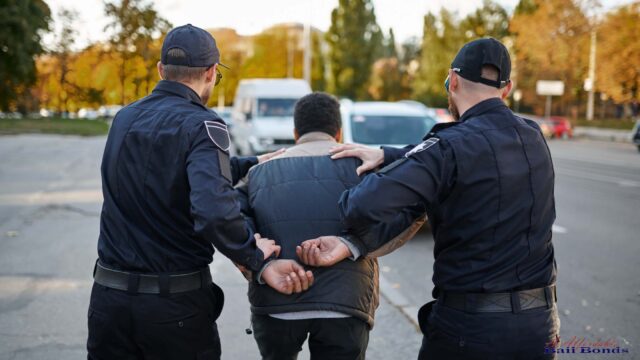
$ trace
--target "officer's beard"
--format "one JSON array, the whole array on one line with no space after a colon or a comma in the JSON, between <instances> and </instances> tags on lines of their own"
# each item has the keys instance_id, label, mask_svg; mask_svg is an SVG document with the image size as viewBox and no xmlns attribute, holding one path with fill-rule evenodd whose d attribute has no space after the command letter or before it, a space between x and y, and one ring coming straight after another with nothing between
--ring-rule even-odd
<instances>
[{"instance_id":1,"label":"officer's beard","mask_svg":"<svg viewBox=\"0 0 640 360\"><path fill-rule=\"evenodd\" d=\"M458 121L460 119L460 115L457 106L450 93L448 95L448 109L451 115L455 121Z\"/></svg>"}]
</instances>

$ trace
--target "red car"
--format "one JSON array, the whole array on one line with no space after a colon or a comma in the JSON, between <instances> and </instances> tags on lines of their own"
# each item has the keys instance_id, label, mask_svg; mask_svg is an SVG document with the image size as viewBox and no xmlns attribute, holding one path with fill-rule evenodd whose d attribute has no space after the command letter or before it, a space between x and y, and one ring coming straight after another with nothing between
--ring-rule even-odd
<instances>
[{"instance_id":1,"label":"red car","mask_svg":"<svg viewBox=\"0 0 640 360\"><path fill-rule=\"evenodd\" d=\"M549 119L550 125L552 125L552 138L560 138L567 139L573 136L571 123L565 117L555 116L551 116Z\"/></svg>"}]
</instances>

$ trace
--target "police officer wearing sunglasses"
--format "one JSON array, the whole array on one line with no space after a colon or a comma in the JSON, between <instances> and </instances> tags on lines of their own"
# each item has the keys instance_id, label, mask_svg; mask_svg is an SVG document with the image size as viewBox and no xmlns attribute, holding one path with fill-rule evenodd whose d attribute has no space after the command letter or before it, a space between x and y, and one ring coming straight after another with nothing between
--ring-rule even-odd
<instances>
[{"instance_id":1,"label":"police officer wearing sunglasses","mask_svg":"<svg viewBox=\"0 0 640 360\"><path fill-rule=\"evenodd\" d=\"M551 228L555 219L554 174L550 153L539 128L534 122L515 116L503 102L511 89L509 53L502 43L487 37L464 45L453 61L445 85L449 98L449 109L457 122L437 125L421 144L403 149L372 149L346 144L334 150L334 158L356 156L363 160L362 171L384 166L380 171L366 176L361 183L343 194L339 206L346 232L344 238L358 249L356 255L344 242L325 237L302 243L305 250L326 266L350 256L363 256L383 244L368 231L375 224L389 222L397 212L412 205L422 204L426 209L434 238L433 296L436 300L427 303L420 311L419 322L424 335L419 359L542 359L555 358L550 344L558 337L559 327L555 292L556 270Z\"/></svg>"},{"instance_id":2,"label":"police officer wearing sunglasses","mask_svg":"<svg viewBox=\"0 0 640 360\"><path fill-rule=\"evenodd\" d=\"M313 282L313 276L293 260L271 260L280 251L275 242L253 233L242 216L232 185L245 175L250 167L275 155L245 158L229 158L229 137L224 121L214 112L205 107L213 88L222 79L218 69L220 56L215 40L208 32L189 24L171 30L164 40L158 70L162 79L150 95L123 108L115 117L107 140L101 168L104 200L98 244L99 259L96 263L88 317L89 332L87 345L88 359L219 359L222 352L215 321L221 312L224 300L223 291L213 282L209 268L215 248L239 265L256 273L269 261L274 261L262 272L261 280L284 294L303 291Z\"/></svg>"}]
</instances>

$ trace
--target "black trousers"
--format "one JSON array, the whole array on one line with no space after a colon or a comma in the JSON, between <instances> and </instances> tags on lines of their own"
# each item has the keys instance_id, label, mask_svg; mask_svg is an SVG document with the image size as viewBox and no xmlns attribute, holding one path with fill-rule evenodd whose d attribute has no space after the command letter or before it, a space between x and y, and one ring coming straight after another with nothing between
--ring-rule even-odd
<instances>
[{"instance_id":1,"label":"black trousers","mask_svg":"<svg viewBox=\"0 0 640 360\"><path fill-rule=\"evenodd\" d=\"M263 360L295 360L302 349L302 345L309 335L309 348L312 360L356 360L365 359L365 354L369 339L369 326L363 321L354 317L342 318L312 319L300 320L282 320L266 315L257 315L253 314L252 319L254 334Z\"/></svg>"},{"instance_id":2,"label":"black trousers","mask_svg":"<svg viewBox=\"0 0 640 360\"><path fill-rule=\"evenodd\" d=\"M220 359L221 349L219 337L215 321L222 307L223 299L217 286L213 284L206 288L192 291L164 296L148 294L130 294L126 292L105 287L94 283L92 290L88 315L88 328L89 332L87 344L88 359L122 360L135 359L190 359L199 360Z\"/></svg>"},{"instance_id":3,"label":"black trousers","mask_svg":"<svg viewBox=\"0 0 640 360\"><path fill-rule=\"evenodd\" d=\"M551 308L540 308L528 310L517 313L468 313L432 302L426 305L421 309L419 317L420 326L424 336L418 360L442 359L451 360L459 359L470 360L480 359L503 360L524 360L555 359L554 355L550 352L548 346L559 334L560 323L555 305Z\"/></svg>"}]
</instances>

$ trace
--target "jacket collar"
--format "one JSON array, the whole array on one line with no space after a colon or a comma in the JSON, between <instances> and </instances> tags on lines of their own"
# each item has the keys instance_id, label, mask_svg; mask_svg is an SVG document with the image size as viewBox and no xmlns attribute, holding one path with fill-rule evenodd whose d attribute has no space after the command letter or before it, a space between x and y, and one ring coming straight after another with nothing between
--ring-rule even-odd
<instances>
[{"instance_id":1,"label":"jacket collar","mask_svg":"<svg viewBox=\"0 0 640 360\"><path fill-rule=\"evenodd\" d=\"M491 98L486 100L482 101L470 108L460 117L459 121L463 122L473 117L480 115L493 109L499 107L507 107L502 100L498 98Z\"/></svg>"},{"instance_id":2,"label":"jacket collar","mask_svg":"<svg viewBox=\"0 0 640 360\"><path fill-rule=\"evenodd\" d=\"M298 139L296 143L298 145L311 142L322 141L329 141L336 142L335 138L330 135L323 132L310 132L305 134Z\"/></svg>"},{"instance_id":3,"label":"jacket collar","mask_svg":"<svg viewBox=\"0 0 640 360\"><path fill-rule=\"evenodd\" d=\"M202 101L200 97L194 90L187 86L179 82L166 80L160 80L152 92L163 92L178 96L184 98L204 107L202 104Z\"/></svg>"}]
</instances>

